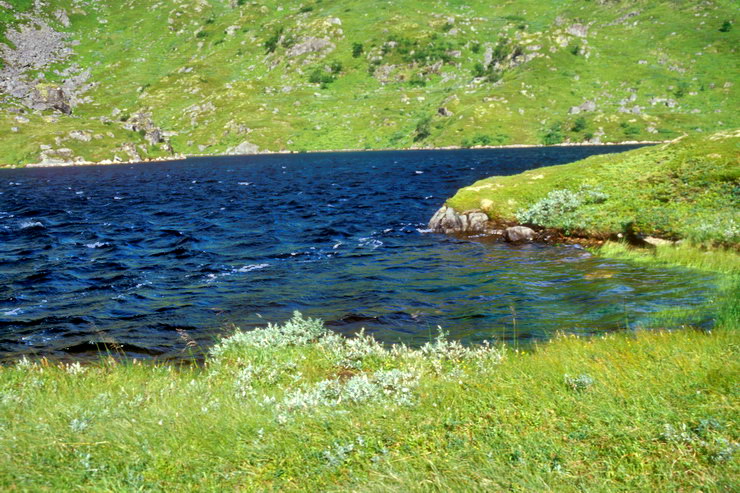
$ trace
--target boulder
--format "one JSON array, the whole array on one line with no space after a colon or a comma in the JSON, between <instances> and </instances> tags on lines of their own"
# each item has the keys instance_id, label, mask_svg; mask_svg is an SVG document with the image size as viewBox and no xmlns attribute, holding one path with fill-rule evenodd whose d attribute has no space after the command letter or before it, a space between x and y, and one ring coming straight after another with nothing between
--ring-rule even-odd
<instances>
[{"instance_id":1,"label":"boulder","mask_svg":"<svg viewBox=\"0 0 740 493\"><path fill-rule=\"evenodd\" d=\"M165 142L161 129L154 124L151 113L141 112L137 112L124 124L124 128L136 132L141 133L150 145L154 145Z\"/></svg>"},{"instance_id":2,"label":"boulder","mask_svg":"<svg viewBox=\"0 0 740 493\"><path fill-rule=\"evenodd\" d=\"M83 131L78 131L76 130L69 133L70 138L84 142L89 142L93 139L92 138L91 134Z\"/></svg>"},{"instance_id":3,"label":"boulder","mask_svg":"<svg viewBox=\"0 0 740 493\"><path fill-rule=\"evenodd\" d=\"M335 45L328 40L324 38L309 37L304 39L299 43L291 47L286 54L289 57L295 57L306 54L328 51L334 51Z\"/></svg>"},{"instance_id":4,"label":"boulder","mask_svg":"<svg viewBox=\"0 0 740 493\"><path fill-rule=\"evenodd\" d=\"M581 24L574 24L566 28L567 33L573 36L584 38L588 37L588 26Z\"/></svg>"},{"instance_id":5,"label":"boulder","mask_svg":"<svg viewBox=\"0 0 740 493\"><path fill-rule=\"evenodd\" d=\"M450 111L445 107L442 107L438 108L438 113L440 116L447 117L451 117L455 114L454 113Z\"/></svg>"},{"instance_id":6,"label":"boulder","mask_svg":"<svg viewBox=\"0 0 740 493\"><path fill-rule=\"evenodd\" d=\"M245 141L240 144L234 147L232 147L226 150L226 155L244 155L255 154L259 152L259 147L256 145L246 141Z\"/></svg>"},{"instance_id":7,"label":"boulder","mask_svg":"<svg viewBox=\"0 0 740 493\"><path fill-rule=\"evenodd\" d=\"M30 106L35 109L43 110L52 109L59 111L65 114L71 114L72 109L67 95L61 87L44 84L39 84L32 94Z\"/></svg>"},{"instance_id":8,"label":"boulder","mask_svg":"<svg viewBox=\"0 0 740 493\"><path fill-rule=\"evenodd\" d=\"M529 241L533 240L535 236L535 231L530 228L523 226L515 226L509 227L504 231L504 238L508 241L513 243Z\"/></svg>"},{"instance_id":9,"label":"boulder","mask_svg":"<svg viewBox=\"0 0 740 493\"><path fill-rule=\"evenodd\" d=\"M428 226L432 231L444 233L448 234L453 233L477 233L486 231L488 228L488 215L479 211L470 211L462 213L457 213L452 207L442 206L435 214L430 221Z\"/></svg>"},{"instance_id":10,"label":"boulder","mask_svg":"<svg viewBox=\"0 0 740 493\"><path fill-rule=\"evenodd\" d=\"M569 109L569 114L578 114L584 112L592 112L596 110L596 105L594 101L587 101L578 106L574 106Z\"/></svg>"},{"instance_id":11,"label":"boulder","mask_svg":"<svg viewBox=\"0 0 740 493\"><path fill-rule=\"evenodd\" d=\"M467 215L469 222L468 231L473 232L482 232L486 230L488 223L488 217L486 213L480 212L472 212Z\"/></svg>"}]
</instances>

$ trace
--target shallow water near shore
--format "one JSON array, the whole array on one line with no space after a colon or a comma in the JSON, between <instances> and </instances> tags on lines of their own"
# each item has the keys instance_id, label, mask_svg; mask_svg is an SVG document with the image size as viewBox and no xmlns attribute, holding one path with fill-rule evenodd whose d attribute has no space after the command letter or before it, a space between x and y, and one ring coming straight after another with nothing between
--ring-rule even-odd
<instances>
[{"instance_id":1,"label":"shallow water near shore","mask_svg":"<svg viewBox=\"0 0 740 493\"><path fill-rule=\"evenodd\" d=\"M27 354L82 358L94 355L101 342L117 345L131 356L185 357L185 337L207 346L234 324L246 329L285 320L296 310L325 320L331 329L350 334L362 328L384 342L420 344L436 336L440 325L451 337L469 344L489 340L520 343L548 339L558 330L583 334L642 327L658 310L700 307L712 293L713 277L676 268L651 267L595 257L574 246L520 245L460 239L426 232L426 222L447 197L478 179L577 160L592 154L619 152L632 147L578 147L478 150L341 153L204 158L175 162L129 165L0 170L0 357L8 359Z\"/></svg>"}]
</instances>

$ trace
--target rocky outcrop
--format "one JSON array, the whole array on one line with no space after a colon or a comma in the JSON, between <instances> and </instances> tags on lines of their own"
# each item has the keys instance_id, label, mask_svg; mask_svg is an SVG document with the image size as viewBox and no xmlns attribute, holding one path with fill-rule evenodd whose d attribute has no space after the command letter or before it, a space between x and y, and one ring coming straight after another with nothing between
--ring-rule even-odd
<instances>
[{"instance_id":1,"label":"rocky outcrop","mask_svg":"<svg viewBox=\"0 0 740 493\"><path fill-rule=\"evenodd\" d=\"M323 38L309 37L304 39L299 43L291 47L286 54L289 57L295 57L311 53L317 53L321 52L326 53L333 51L335 49L335 45L327 39Z\"/></svg>"},{"instance_id":2,"label":"rocky outcrop","mask_svg":"<svg viewBox=\"0 0 740 493\"><path fill-rule=\"evenodd\" d=\"M489 227L488 215L479 211L469 211L462 213L456 212L453 208L446 206L442 206L435 214L429 222L429 228L435 232L440 232L448 234L455 233L479 233L487 231Z\"/></svg>"},{"instance_id":3,"label":"rocky outcrop","mask_svg":"<svg viewBox=\"0 0 740 493\"><path fill-rule=\"evenodd\" d=\"M67 40L68 34L56 30L45 20L41 3L37 2L33 13L21 13L16 15L16 20L20 21L18 26L9 28L5 33L6 43L0 42L0 96L10 96L5 100L21 104L33 110L55 110L69 115L74 105L82 101L81 95L94 85L87 82L91 74L74 63L61 70L52 71L62 80L57 84L46 83L46 72L56 65L65 65L74 53L71 47L75 44ZM54 13L54 19L65 27L69 27L69 19L65 11L59 10Z\"/></svg>"},{"instance_id":4,"label":"rocky outcrop","mask_svg":"<svg viewBox=\"0 0 740 493\"><path fill-rule=\"evenodd\" d=\"M153 123L151 113L139 112L131 116L131 117L123 126L127 129L142 134L146 141L151 145L155 145L160 143L164 143L166 148L171 149L165 138L161 129Z\"/></svg>"},{"instance_id":5,"label":"rocky outcrop","mask_svg":"<svg viewBox=\"0 0 740 493\"><path fill-rule=\"evenodd\" d=\"M476 210L459 213L451 207L443 206L434 214L427 226L434 232L449 234L478 234L483 233L494 237L498 237L508 242L515 243L530 242L538 239L538 233L529 227L523 226L512 226L503 230L497 229L495 224L488 217L486 213Z\"/></svg>"},{"instance_id":6,"label":"rocky outcrop","mask_svg":"<svg viewBox=\"0 0 740 493\"><path fill-rule=\"evenodd\" d=\"M255 154L259 152L259 147L256 145L246 141L238 145L230 148L226 150L225 154L230 155L244 155Z\"/></svg>"},{"instance_id":7,"label":"rocky outcrop","mask_svg":"<svg viewBox=\"0 0 740 493\"><path fill-rule=\"evenodd\" d=\"M39 84L31 94L29 106L34 109L42 110L51 109L59 111L65 114L71 114L72 110L68 96L62 88L54 85L44 84Z\"/></svg>"},{"instance_id":8,"label":"rocky outcrop","mask_svg":"<svg viewBox=\"0 0 740 493\"><path fill-rule=\"evenodd\" d=\"M578 114L586 112L591 112L595 111L597 107L594 101L589 101L584 102L580 105L571 107L569 110L569 114Z\"/></svg>"}]
</instances>

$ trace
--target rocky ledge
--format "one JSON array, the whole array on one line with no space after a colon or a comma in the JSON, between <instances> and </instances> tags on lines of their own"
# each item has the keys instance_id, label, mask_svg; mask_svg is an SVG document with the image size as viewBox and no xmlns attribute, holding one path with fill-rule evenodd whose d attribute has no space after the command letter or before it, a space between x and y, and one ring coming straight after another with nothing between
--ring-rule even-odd
<instances>
[{"instance_id":1,"label":"rocky ledge","mask_svg":"<svg viewBox=\"0 0 740 493\"><path fill-rule=\"evenodd\" d=\"M529 227L517 225L506 227L491 221L486 213L479 210L466 211L459 213L449 206L442 206L431 219L428 226L433 231L448 234L483 234L500 237L509 242L526 242L538 240L540 235Z\"/></svg>"}]
</instances>

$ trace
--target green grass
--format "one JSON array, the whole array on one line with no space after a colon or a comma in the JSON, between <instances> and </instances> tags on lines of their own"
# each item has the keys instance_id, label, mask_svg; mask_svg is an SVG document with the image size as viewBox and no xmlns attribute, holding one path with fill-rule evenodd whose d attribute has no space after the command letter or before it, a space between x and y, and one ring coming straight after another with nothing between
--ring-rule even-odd
<instances>
[{"instance_id":1,"label":"green grass","mask_svg":"<svg viewBox=\"0 0 740 493\"><path fill-rule=\"evenodd\" d=\"M682 139L677 142L639 149L616 155L594 156L574 163L537 169L513 176L486 178L460 190L446 203L459 211L482 209L495 221L525 223L561 230L567 234L574 233L603 237L632 233L652 235L675 240L686 239L694 244L735 246L740 239L740 134L736 131Z\"/></svg>"},{"instance_id":2,"label":"green grass","mask_svg":"<svg viewBox=\"0 0 740 493\"><path fill-rule=\"evenodd\" d=\"M86 367L22 363L0 369L0 485L6 490L221 490L225 489L318 491L543 490L568 491L731 491L737 488L738 406L738 341L736 327L727 326L713 331L639 332L584 339L563 336L528 353L493 348L469 350L438 341L419 351L385 351L368 340L352 343L321 335L320 324L294 320L294 332L272 329L230 339L201 368L104 361Z\"/></svg>"},{"instance_id":3,"label":"green grass","mask_svg":"<svg viewBox=\"0 0 740 493\"><path fill-rule=\"evenodd\" d=\"M70 61L90 70L97 85L87 94L93 101L76 107L72 116L60 116L59 124L45 125L37 117L29 124L19 124L0 106L0 164L20 165L39 160L38 144L54 145L60 127L101 126L100 117L110 118L113 107L130 114L147 107L158 125L170 133L175 153L218 154L246 139L268 151L292 150L361 149L582 142L598 136L602 142L671 139L686 133L698 133L738 127L736 78L740 29L720 30L726 20L738 18L737 2L722 0L713 3L654 1L604 3L583 0L553 1L526 0L506 3L399 0L380 7L357 0L292 5L272 0L232 7L228 2L211 2L201 10L181 8L177 1L100 1L93 7L75 7L70 0L48 0L47 13L64 7L71 18L70 36L80 43ZM144 145L144 140L120 131L121 123L113 119L114 142L95 140L78 149L83 158L112 159L118 147L128 142ZM290 57L287 52L306 36L327 38L336 48L328 54ZM504 56L502 68L493 70L502 77L495 83L473 77L488 49ZM332 83L312 82L311 76L334 64L342 64ZM569 114L569 109L590 99L598 105L595 112ZM566 33L574 23L590 25L586 39ZM372 75L381 66L394 66L387 79L380 80ZM523 64L510 63L512 54L534 56ZM269 54L264 46L278 31L282 34ZM161 156L160 149L143 149L142 158ZM428 132L417 133L418 121L429 120ZM671 98L676 104L670 107L652 98ZM0 22L16 22L0 9ZM198 112L192 108L210 103L214 108ZM454 114L446 117L437 112L442 106ZM639 10L638 16L619 21L624 15ZM356 44L362 43L363 53L356 57ZM623 112L638 105L640 114ZM46 80L59 79L50 71ZM62 134L61 147L70 143ZM326 21L339 18L341 26Z\"/></svg>"}]
</instances>

